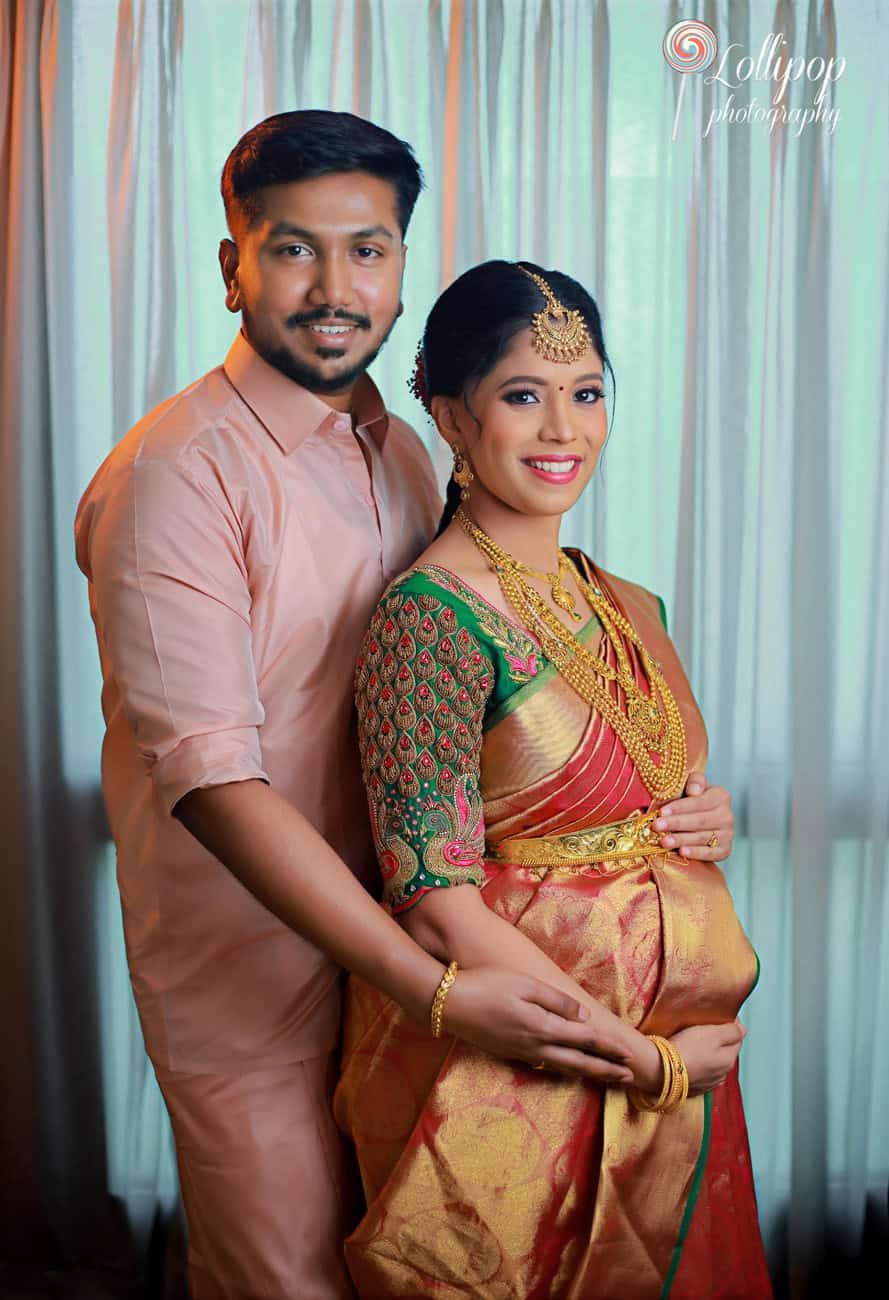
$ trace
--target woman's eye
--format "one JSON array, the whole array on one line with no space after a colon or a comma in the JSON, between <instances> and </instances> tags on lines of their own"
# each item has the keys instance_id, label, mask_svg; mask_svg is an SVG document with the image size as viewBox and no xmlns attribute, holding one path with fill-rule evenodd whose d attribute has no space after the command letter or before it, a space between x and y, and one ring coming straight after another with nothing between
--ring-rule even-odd
<instances>
[{"instance_id":1,"label":"woman's eye","mask_svg":"<svg viewBox=\"0 0 889 1300\"><path fill-rule=\"evenodd\" d=\"M604 396L604 392L596 388L587 388L579 390L575 393L575 399L583 404L588 404L592 405L598 403Z\"/></svg>"},{"instance_id":2,"label":"woman's eye","mask_svg":"<svg viewBox=\"0 0 889 1300\"><path fill-rule=\"evenodd\" d=\"M526 405L535 403L538 399L536 393L530 390L514 390L504 395L504 400L510 404L521 405Z\"/></svg>"}]
</instances>

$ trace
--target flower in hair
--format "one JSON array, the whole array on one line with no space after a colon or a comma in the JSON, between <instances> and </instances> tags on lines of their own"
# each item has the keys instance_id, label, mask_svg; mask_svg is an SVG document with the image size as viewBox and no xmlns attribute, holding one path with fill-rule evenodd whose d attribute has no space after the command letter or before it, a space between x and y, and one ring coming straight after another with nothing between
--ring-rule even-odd
<instances>
[{"instance_id":1,"label":"flower in hair","mask_svg":"<svg viewBox=\"0 0 889 1300\"><path fill-rule=\"evenodd\" d=\"M428 395L422 341L418 346L416 354L414 372L406 384L411 392L423 406L431 417L431 407Z\"/></svg>"}]
</instances>

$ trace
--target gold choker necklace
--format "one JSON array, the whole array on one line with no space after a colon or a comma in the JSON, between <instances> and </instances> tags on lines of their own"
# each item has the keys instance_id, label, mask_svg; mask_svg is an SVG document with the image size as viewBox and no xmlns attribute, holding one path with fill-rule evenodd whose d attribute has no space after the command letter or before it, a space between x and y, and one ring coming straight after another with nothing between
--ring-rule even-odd
<instances>
[{"instance_id":1,"label":"gold choker necklace","mask_svg":"<svg viewBox=\"0 0 889 1300\"><path fill-rule=\"evenodd\" d=\"M687 777L687 753L683 722L676 701L657 663L649 655L631 624L602 593L579 573L575 575L582 594L602 626L603 634L615 653L616 667L594 654L566 627L537 591L524 580L524 572L551 582L554 601L560 608L569 609L557 597L552 577L571 602L571 615L578 619L574 599L563 585L569 558L560 552L560 569L557 575L537 574L515 559L477 526L460 506L455 515L465 533L486 558L497 577L502 592L523 625L537 639L546 657L580 696L590 704L615 731L653 798L672 799L681 793ZM626 647L626 641L636 649L648 686L648 694L639 687ZM627 705L625 714L607 686L613 681L623 693Z\"/></svg>"},{"instance_id":2,"label":"gold choker necklace","mask_svg":"<svg viewBox=\"0 0 889 1300\"><path fill-rule=\"evenodd\" d=\"M582 615L577 611L575 598L565 585L565 578L570 566L569 557L560 549L558 561L558 572L550 573L534 570L522 562L510 557L516 569L520 573L548 583L551 589L552 599L557 606L569 613L574 620L578 622L582 621Z\"/></svg>"}]
</instances>

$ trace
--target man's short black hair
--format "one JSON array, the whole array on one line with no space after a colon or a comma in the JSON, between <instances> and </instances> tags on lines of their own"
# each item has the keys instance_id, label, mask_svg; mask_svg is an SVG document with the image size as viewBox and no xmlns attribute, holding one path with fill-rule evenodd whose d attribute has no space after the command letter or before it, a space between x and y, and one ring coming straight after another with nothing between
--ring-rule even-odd
<instances>
[{"instance_id":1,"label":"man's short black hair","mask_svg":"<svg viewBox=\"0 0 889 1300\"><path fill-rule=\"evenodd\" d=\"M402 235L406 232L418 194L423 186L423 175L410 146L383 128L350 113L319 110L302 110L276 114L255 125L241 138L228 157L223 169L221 187L229 230L233 235L244 220L249 229L261 212L259 190L268 186L312 179L332 173L365 172L391 183L396 191L398 216Z\"/></svg>"}]
</instances>

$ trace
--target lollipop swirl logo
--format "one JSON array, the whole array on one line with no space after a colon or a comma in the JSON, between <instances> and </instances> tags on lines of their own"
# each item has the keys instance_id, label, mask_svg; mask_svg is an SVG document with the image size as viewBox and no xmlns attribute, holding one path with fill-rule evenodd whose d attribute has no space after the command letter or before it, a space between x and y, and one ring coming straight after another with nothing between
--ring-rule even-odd
<instances>
[{"instance_id":1,"label":"lollipop swirl logo","mask_svg":"<svg viewBox=\"0 0 889 1300\"><path fill-rule=\"evenodd\" d=\"M677 23L666 33L663 43L663 54L669 66L683 75L675 112L672 139L676 139L678 124L685 88L685 75L702 71L711 65L717 55L718 47L716 33L706 24L696 20L684 20Z\"/></svg>"},{"instance_id":2,"label":"lollipop swirl logo","mask_svg":"<svg viewBox=\"0 0 889 1300\"><path fill-rule=\"evenodd\" d=\"M688 20L677 23L666 33L663 44L664 57L674 70L684 73L692 73L700 71L709 66L717 56L717 39L713 30L707 25L701 22Z\"/></svg>"}]
</instances>

